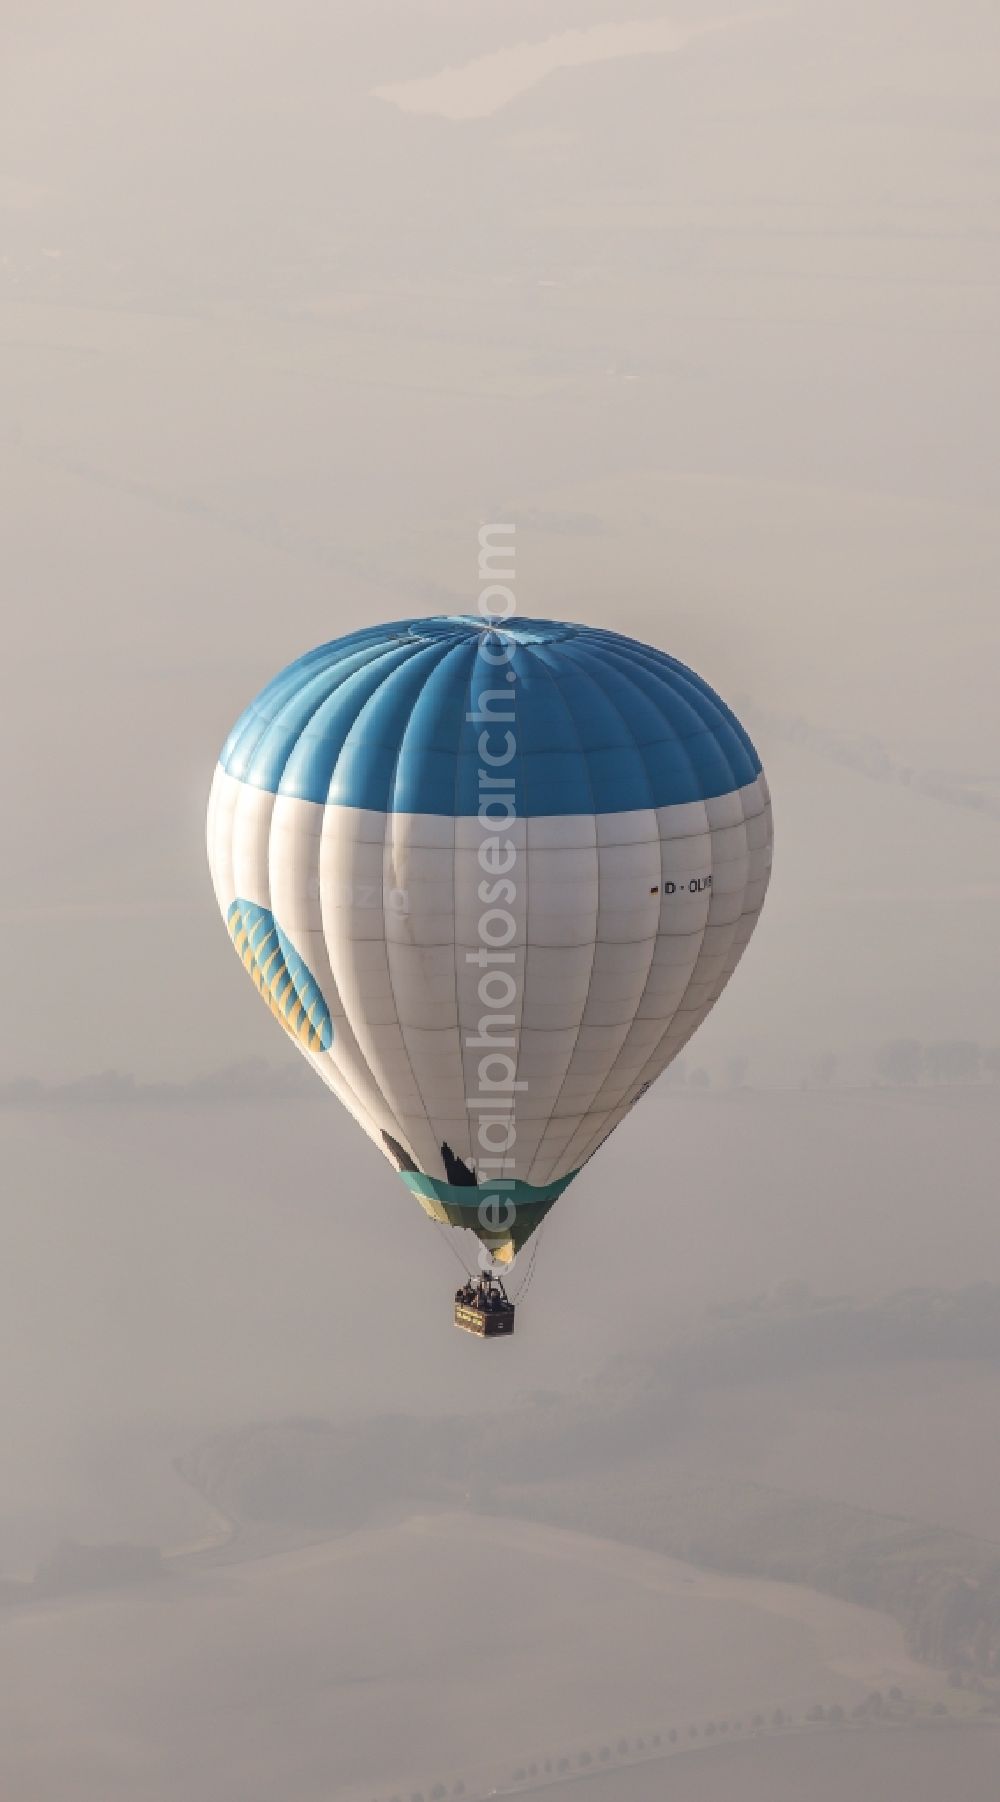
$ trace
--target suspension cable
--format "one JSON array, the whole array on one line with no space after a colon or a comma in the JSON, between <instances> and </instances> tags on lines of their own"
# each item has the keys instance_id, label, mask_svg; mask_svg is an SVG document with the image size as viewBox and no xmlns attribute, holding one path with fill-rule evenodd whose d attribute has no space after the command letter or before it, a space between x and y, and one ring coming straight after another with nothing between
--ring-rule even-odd
<instances>
[{"instance_id":1,"label":"suspension cable","mask_svg":"<svg viewBox=\"0 0 1000 1802\"><path fill-rule=\"evenodd\" d=\"M469 1266L467 1261L451 1236L454 1229L442 1222L434 1219L434 1224L442 1235L453 1255L459 1263L466 1277L470 1279L474 1276L474 1272Z\"/></svg>"},{"instance_id":2,"label":"suspension cable","mask_svg":"<svg viewBox=\"0 0 1000 1802\"><path fill-rule=\"evenodd\" d=\"M517 1303L523 1300L529 1290L535 1271L538 1256L545 1230L544 1221L534 1238L531 1254L525 1274L511 1298L513 1302ZM452 1236L454 1229L435 1219L434 1224L466 1276L470 1280L475 1278L476 1270L470 1267L466 1258L459 1249Z\"/></svg>"},{"instance_id":3,"label":"suspension cable","mask_svg":"<svg viewBox=\"0 0 1000 1802\"><path fill-rule=\"evenodd\" d=\"M538 1254L545 1228L545 1223L543 1222L537 1233L528 1266L523 1280L519 1285L516 1292L512 1299L515 1303L519 1303L523 1300L527 1293L534 1275Z\"/></svg>"}]
</instances>

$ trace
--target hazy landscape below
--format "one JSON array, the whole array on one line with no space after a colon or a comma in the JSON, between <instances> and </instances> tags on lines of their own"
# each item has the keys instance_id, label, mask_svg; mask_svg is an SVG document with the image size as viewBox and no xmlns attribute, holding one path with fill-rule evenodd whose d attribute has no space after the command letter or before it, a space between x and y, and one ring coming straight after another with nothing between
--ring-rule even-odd
<instances>
[{"instance_id":1,"label":"hazy landscape below","mask_svg":"<svg viewBox=\"0 0 1000 1802\"><path fill-rule=\"evenodd\" d=\"M898 1783L908 1802L920 1744L984 1796L983 1725L1000 1711L1000 1545L989 1503L999 1476L993 1420L1000 1390L1000 1287L979 1281L958 1290L913 1288L883 1299L814 1296L801 1280L788 1280L630 1351L565 1393L538 1387L489 1415L394 1410L346 1419L258 1418L193 1439L194 1411L154 1446L137 1426L116 1441L124 1477L63 1504L62 1544L38 1559L34 1576L0 1584L0 1633L11 1671L3 1776L29 1802L75 1787L81 1798L169 1797L196 1782L209 1801L267 1796L288 1783L302 1799L429 1796L545 1793L545 1776L609 1798L654 1796L664 1758L683 1795L777 1794L815 1768L821 1802L845 1781ZM45 1734L53 1697L60 1698L58 1736ZM451 1334L458 1356L486 1350ZM35 1531L59 1525L34 1508Z\"/></svg>"},{"instance_id":2,"label":"hazy landscape below","mask_svg":"<svg viewBox=\"0 0 1000 1802\"><path fill-rule=\"evenodd\" d=\"M701 1722L706 1712L731 1718L782 1704L800 1716L819 1699L850 1709L874 1689L933 1695L934 1681L906 1655L898 1631L877 1615L782 1585L716 1578L669 1559L543 1528L442 1515L219 1569L210 1577L165 1579L158 1591L40 1604L17 1627L16 1666L7 1688L6 1782L28 1802L73 1783L84 1802L118 1802L139 1793L159 1802L195 1786L205 1798L264 1798L290 1785L303 1802L320 1802L333 1792L351 1799L442 1780L485 1786L519 1761L536 1764L613 1739ZM74 1697L57 1741L41 1750L50 1687Z\"/></svg>"},{"instance_id":3,"label":"hazy landscape below","mask_svg":"<svg viewBox=\"0 0 1000 1802\"><path fill-rule=\"evenodd\" d=\"M191 1496L169 1476L169 1462L207 1430L290 1413L352 1418L397 1410L422 1414L503 1408L539 1388L572 1394L619 1353L656 1352L709 1307L743 1302L788 1281L865 1298L913 1285L964 1286L1000 1266L1000 1221L983 1188L996 1108L994 1088L767 1091L672 1089L651 1096L547 1223L515 1339L493 1358L455 1334L449 1313L462 1237L442 1238L333 1103L306 1082L267 1102L181 1094L144 1102L108 1085L87 1097L52 1096L49 1107L0 1110L8 1255L0 1273L0 1385L9 1466L0 1513L0 1570L21 1570L64 1535L180 1543L192 1535ZM893 1507L909 1499L904 1464L897 1487L865 1453L880 1444L878 1390L859 1376L824 1405L834 1413L831 1443L859 1456L826 1456L815 1394L798 1429L794 1383L774 1408L763 1397L754 1442L762 1476L781 1469L781 1443L805 1432L835 1489L861 1467L865 1484L850 1499ZM887 1430L912 1446L913 1510L938 1519L952 1464L923 1459L918 1412L906 1434L893 1409ZM952 1485L946 1518L990 1533L994 1519L992 1471L978 1464ZM712 1414L698 1442L699 1460L726 1460L734 1429ZM628 1193L628 1230L609 1224L606 1195ZM969 1451L981 1460L991 1439L970 1432Z\"/></svg>"},{"instance_id":4,"label":"hazy landscape below","mask_svg":"<svg viewBox=\"0 0 1000 1802\"><path fill-rule=\"evenodd\" d=\"M1000 1737L995 1729L982 1729L958 1742L948 1728L920 1728L912 1732L845 1737L841 1734L761 1741L751 1746L717 1746L671 1763L668 1770L639 1766L586 1780L579 1790L580 1802L661 1802L666 1780L672 1802L800 1802L844 1802L844 1798L901 1796L908 1802L940 1802L941 1796L956 1792L967 1802L993 1802Z\"/></svg>"}]
</instances>

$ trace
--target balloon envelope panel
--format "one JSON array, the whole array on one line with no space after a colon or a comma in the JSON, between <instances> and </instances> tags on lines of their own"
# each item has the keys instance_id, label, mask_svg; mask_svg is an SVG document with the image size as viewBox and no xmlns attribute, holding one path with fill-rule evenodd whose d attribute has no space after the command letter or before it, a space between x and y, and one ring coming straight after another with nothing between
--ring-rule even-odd
<instances>
[{"instance_id":1,"label":"balloon envelope panel","mask_svg":"<svg viewBox=\"0 0 1000 1802\"><path fill-rule=\"evenodd\" d=\"M666 654L611 632L553 622L457 616L400 622L356 633L313 651L281 673L246 710L223 747L209 806L209 857L218 900L242 959L272 1011L432 1215L473 1228L497 1250L516 1250L591 1155L690 1038L731 976L760 912L771 866L771 808L759 759L743 728L705 682Z\"/></svg>"}]
</instances>

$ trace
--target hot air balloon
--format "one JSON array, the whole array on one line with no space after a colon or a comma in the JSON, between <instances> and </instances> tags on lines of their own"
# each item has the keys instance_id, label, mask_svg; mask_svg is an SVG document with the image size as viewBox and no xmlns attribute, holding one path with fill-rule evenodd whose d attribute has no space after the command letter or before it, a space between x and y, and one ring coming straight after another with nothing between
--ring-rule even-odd
<instances>
[{"instance_id":1,"label":"hot air balloon","mask_svg":"<svg viewBox=\"0 0 1000 1802\"><path fill-rule=\"evenodd\" d=\"M487 1337L511 1331L514 1313L496 1268L510 1262L591 1157L686 1044L728 983L760 913L770 873L772 833L769 793L756 751L738 720L700 676L661 651L609 630L545 620L468 615L407 620L371 627L319 646L278 674L241 715L222 749L208 804L208 852L215 892L234 947L271 1012L436 1222L473 1230L491 1256L455 1297L457 1322Z\"/></svg>"}]
</instances>

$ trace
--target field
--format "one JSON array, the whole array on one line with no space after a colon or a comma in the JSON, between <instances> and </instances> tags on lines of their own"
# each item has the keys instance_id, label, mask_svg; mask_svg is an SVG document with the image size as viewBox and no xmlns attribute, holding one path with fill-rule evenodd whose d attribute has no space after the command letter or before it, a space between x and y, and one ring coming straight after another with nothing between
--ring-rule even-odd
<instances>
[{"instance_id":1,"label":"field","mask_svg":"<svg viewBox=\"0 0 1000 1802\"><path fill-rule=\"evenodd\" d=\"M6 1725L0 1789L22 1802L43 1802L71 1791L75 1802L173 1802L181 1794L203 1802L270 1802L281 1794L302 1802L362 1802L464 1781L470 1795L507 1782L519 1763L571 1755L623 1736L681 1733L710 1716L735 1718L780 1705L799 1717L818 1701L850 1708L874 1688L932 1699L940 1680L909 1661L897 1628L882 1616L790 1586L722 1577L643 1551L523 1522L440 1514L245 1563L213 1566L120 1593L39 1603L4 1616Z\"/></svg>"},{"instance_id":2,"label":"field","mask_svg":"<svg viewBox=\"0 0 1000 1802\"><path fill-rule=\"evenodd\" d=\"M947 1726L768 1738L747 1744L713 1747L663 1763L643 1765L584 1779L572 1786L572 1802L662 1802L667 1795L671 1802L804 1802L923 1802L937 1802L951 1794L965 1802L996 1802L1000 1733L993 1727L961 1732ZM552 1789L531 1792L555 1798L567 1792Z\"/></svg>"}]
</instances>

